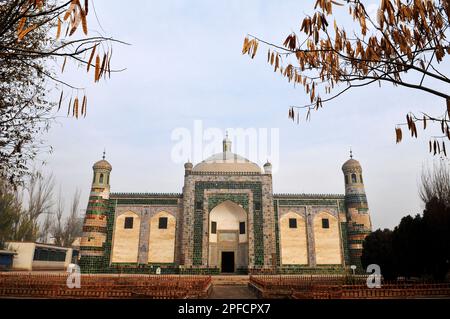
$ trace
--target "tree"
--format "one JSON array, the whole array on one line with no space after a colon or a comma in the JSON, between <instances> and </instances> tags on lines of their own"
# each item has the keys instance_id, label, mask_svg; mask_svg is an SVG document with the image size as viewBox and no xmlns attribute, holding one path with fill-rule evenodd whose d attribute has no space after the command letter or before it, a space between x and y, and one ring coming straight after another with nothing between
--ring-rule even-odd
<instances>
[{"instance_id":1,"label":"tree","mask_svg":"<svg viewBox=\"0 0 450 319\"><path fill-rule=\"evenodd\" d=\"M87 108L87 97L84 89L63 81L59 75L63 72L67 62L72 61L86 67L87 71L94 70L94 79L96 83L102 78L112 73L110 66L112 51L109 44L115 40L101 36L89 37L87 19L89 11L89 1L85 0L83 6L79 0L10 0L0 2L0 177L16 186L23 182L23 176L29 172L28 165L44 147L43 141L38 139L39 135L49 128L52 118L51 112L55 107L59 111L63 102L68 103L67 114L75 117L86 116ZM56 88L62 89L58 101L49 96L49 90ZM50 62L58 63L62 71L54 72ZM77 35L77 30L81 30L82 35Z\"/></svg>"},{"instance_id":2,"label":"tree","mask_svg":"<svg viewBox=\"0 0 450 319\"><path fill-rule=\"evenodd\" d=\"M424 204L431 202L434 198L441 202L447 206L450 206L450 170L449 168L450 162L443 160L433 164L433 171L429 168L423 168L421 178L421 183L419 189L419 194Z\"/></svg>"},{"instance_id":3,"label":"tree","mask_svg":"<svg viewBox=\"0 0 450 319\"><path fill-rule=\"evenodd\" d=\"M415 276L421 277L425 271L424 266L426 262L425 252L426 250L426 243L427 239L422 218L418 213L414 218L409 215L402 218L399 225L394 230L392 236L392 247L394 254L394 261L396 269L399 274L408 278Z\"/></svg>"},{"instance_id":4,"label":"tree","mask_svg":"<svg viewBox=\"0 0 450 319\"><path fill-rule=\"evenodd\" d=\"M290 82L302 86L310 99L305 105L289 107L289 118L298 123L300 111L306 110L306 120L310 118L312 110L322 108L324 103L331 101L349 90L365 86L385 83L417 90L442 98L444 111L442 116L429 114L425 111L421 116L409 112L406 116L406 123L400 123L395 128L397 143L402 140L402 126L407 126L412 136L417 137L417 122L422 122L425 130L429 122L440 129L442 134L431 138L429 143L430 153L447 155L444 139L450 139L450 75L441 62L450 54L449 32L450 1L446 0L381 0L376 19L372 18L360 0L316 0L314 15L303 18L299 32L289 34L282 46L270 43L251 35L245 38L242 53L255 57L260 42L269 46L267 60L270 65ZM356 23L356 29L349 33L335 21L328 21L335 6L347 6L349 14Z\"/></svg>"},{"instance_id":5,"label":"tree","mask_svg":"<svg viewBox=\"0 0 450 319\"><path fill-rule=\"evenodd\" d=\"M370 234L366 237L363 243L363 250L361 258L361 261L363 268L367 268L368 265L373 264L377 264L380 266L382 275L383 275L384 279L389 280L395 279L397 276L397 270L395 264L394 254L392 246L392 242L393 234L391 230L387 229L383 230L379 229Z\"/></svg>"},{"instance_id":6,"label":"tree","mask_svg":"<svg viewBox=\"0 0 450 319\"><path fill-rule=\"evenodd\" d=\"M14 193L7 187L8 185L0 179L0 249L4 248L5 241L9 240L11 235L14 231L14 226L16 218L20 213L21 208L17 201Z\"/></svg>"},{"instance_id":7,"label":"tree","mask_svg":"<svg viewBox=\"0 0 450 319\"><path fill-rule=\"evenodd\" d=\"M64 221L63 217L64 207L63 200L61 194L59 195L56 213L56 221L51 229L51 233L55 241L55 244L59 246L69 247L73 243L76 238L81 236L82 232L82 221L79 217L78 214L80 198L80 191L77 189L72 199L71 207L69 215Z\"/></svg>"},{"instance_id":8,"label":"tree","mask_svg":"<svg viewBox=\"0 0 450 319\"><path fill-rule=\"evenodd\" d=\"M450 207L438 199L433 197L426 205L423 216L423 223L425 228L426 236L424 239L425 246L424 253L425 268L427 273L431 275L438 280L443 280L450 269Z\"/></svg>"}]
</instances>

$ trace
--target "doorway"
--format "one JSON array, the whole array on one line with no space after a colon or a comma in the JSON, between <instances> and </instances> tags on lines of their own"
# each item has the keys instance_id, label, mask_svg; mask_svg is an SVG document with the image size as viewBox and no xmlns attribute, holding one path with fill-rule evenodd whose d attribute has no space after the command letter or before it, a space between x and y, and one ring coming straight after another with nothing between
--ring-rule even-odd
<instances>
[{"instance_id":1,"label":"doorway","mask_svg":"<svg viewBox=\"0 0 450 319\"><path fill-rule=\"evenodd\" d=\"M221 272L224 273L234 273L235 261L235 253L233 252L229 252L223 251L221 254Z\"/></svg>"}]
</instances>

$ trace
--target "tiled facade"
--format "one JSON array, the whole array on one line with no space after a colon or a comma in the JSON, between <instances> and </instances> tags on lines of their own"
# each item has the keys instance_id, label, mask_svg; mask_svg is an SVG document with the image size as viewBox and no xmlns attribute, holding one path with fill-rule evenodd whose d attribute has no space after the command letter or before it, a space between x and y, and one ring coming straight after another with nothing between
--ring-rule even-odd
<instances>
[{"instance_id":1,"label":"tiled facade","mask_svg":"<svg viewBox=\"0 0 450 319\"><path fill-rule=\"evenodd\" d=\"M83 230L84 234L81 244L81 267L83 272L112 273L118 272L153 273L159 268L164 273L222 273L226 247L232 247L235 255L234 273L259 272L294 273L333 273L346 271L352 263L360 267L361 241L371 230L370 217L359 163L352 159L344 163L343 170L346 182L346 195L282 194L273 194L271 167L269 163L264 166L264 171L258 172L256 164L247 161L238 165L240 171L229 171L229 162L222 166L220 162L204 161L195 167L190 163L186 163L183 192L170 194L109 193L109 175L112 168L104 159L94 165L94 178ZM224 231L237 234L243 241L235 244L223 242L212 228L212 223L221 223L220 214L216 215L219 221L210 221L210 213L215 209L222 209L225 202L232 202L245 211L246 219L242 228ZM224 143L223 161L228 161L229 152ZM289 228L299 227L299 239ZM228 217L232 218L233 212L223 211ZM214 236L217 242L211 243L210 236ZM248 264L242 267L243 259ZM304 256L296 259L296 254Z\"/></svg>"}]
</instances>

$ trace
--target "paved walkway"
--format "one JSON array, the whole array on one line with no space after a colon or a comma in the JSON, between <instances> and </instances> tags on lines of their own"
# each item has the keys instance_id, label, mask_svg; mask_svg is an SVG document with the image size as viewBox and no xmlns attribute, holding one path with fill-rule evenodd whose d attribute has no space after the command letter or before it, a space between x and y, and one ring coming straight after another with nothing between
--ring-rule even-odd
<instances>
[{"instance_id":1,"label":"paved walkway","mask_svg":"<svg viewBox=\"0 0 450 319\"><path fill-rule=\"evenodd\" d=\"M208 299L256 299L255 294L249 289L247 285L213 285L212 291Z\"/></svg>"}]
</instances>

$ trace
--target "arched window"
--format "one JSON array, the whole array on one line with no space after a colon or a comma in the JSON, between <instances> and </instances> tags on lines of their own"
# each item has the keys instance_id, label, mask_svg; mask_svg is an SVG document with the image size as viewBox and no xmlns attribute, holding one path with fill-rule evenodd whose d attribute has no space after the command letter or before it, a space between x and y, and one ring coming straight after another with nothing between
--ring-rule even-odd
<instances>
[{"instance_id":1,"label":"arched window","mask_svg":"<svg viewBox=\"0 0 450 319\"><path fill-rule=\"evenodd\" d=\"M360 182L363 183L363 178L361 174L360 175Z\"/></svg>"},{"instance_id":2,"label":"arched window","mask_svg":"<svg viewBox=\"0 0 450 319\"><path fill-rule=\"evenodd\" d=\"M348 175L345 175L345 184L347 185L349 182Z\"/></svg>"},{"instance_id":3,"label":"arched window","mask_svg":"<svg viewBox=\"0 0 450 319\"><path fill-rule=\"evenodd\" d=\"M104 176L104 174L102 173L100 174L99 183L102 184L103 184Z\"/></svg>"},{"instance_id":4,"label":"arched window","mask_svg":"<svg viewBox=\"0 0 450 319\"><path fill-rule=\"evenodd\" d=\"M351 175L352 183L357 183L357 179L356 174L353 174Z\"/></svg>"},{"instance_id":5,"label":"arched window","mask_svg":"<svg viewBox=\"0 0 450 319\"><path fill-rule=\"evenodd\" d=\"M110 182L110 176L108 173L107 178L107 184L111 183Z\"/></svg>"},{"instance_id":6,"label":"arched window","mask_svg":"<svg viewBox=\"0 0 450 319\"><path fill-rule=\"evenodd\" d=\"M95 183L96 174L94 172L93 177L93 183Z\"/></svg>"}]
</instances>

